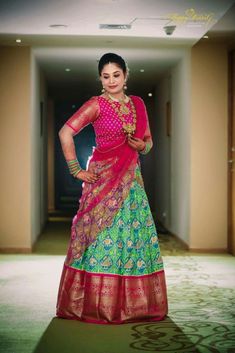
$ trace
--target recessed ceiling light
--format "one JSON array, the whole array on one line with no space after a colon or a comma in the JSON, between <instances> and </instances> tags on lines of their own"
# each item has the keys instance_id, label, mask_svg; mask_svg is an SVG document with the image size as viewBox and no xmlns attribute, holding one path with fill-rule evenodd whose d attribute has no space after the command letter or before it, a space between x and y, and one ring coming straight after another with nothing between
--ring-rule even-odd
<instances>
[{"instance_id":1,"label":"recessed ceiling light","mask_svg":"<svg viewBox=\"0 0 235 353\"><path fill-rule=\"evenodd\" d=\"M210 37L208 35L204 35L203 38L208 39Z\"/></svg>"},{"instance_id":2,"label":"recessed ceiling light","mask_svg":"<svg viewBox=\"0 0 235 353\"><path fill-rule=\"evenodd\" d=\"M151 92L147 94L149 95L147 96L152 97L152 93Z\"/></svg>"},{"instance_id":3,"label":"recessed ceiling light","mask_svg":"<svg viewBox=\"0 0 235 353\"><path fill-rule=\"evenodd\" d=\"M66 68L65 70L66 72L70 72L72 70L70 68Z\"/></svg>"},{"instance_id":4,"label":"recessed ceiling light","mask_svg":"<svg viewBox=\"0 0 235 353\"><path fill-rule=\"evenodd\" d=\"M16 40L17 43L21 43L21 39L19 38L17 39Z\"/></svg>"},{"instance_id":5,"label":"recessed ceiling light","mask_svg":"<svg viewBox=\"0 0 235 353\"><path fill-rule=\"evenodd\" d=\"M140 69L140 71L142 74L145 70L144 69Z\"/></svg>"},{"instance_id":6,"label":"recessed ceiling light","mask_svg":"<svg viewBox=\"0 0 235 353\"><path fill-rule=\"evenodd\" d=\"M49 25L49 27L54 28L61 28L68 27L68 25L62 24L51 24L53 25Z\"/></svg>"}]
</instances>

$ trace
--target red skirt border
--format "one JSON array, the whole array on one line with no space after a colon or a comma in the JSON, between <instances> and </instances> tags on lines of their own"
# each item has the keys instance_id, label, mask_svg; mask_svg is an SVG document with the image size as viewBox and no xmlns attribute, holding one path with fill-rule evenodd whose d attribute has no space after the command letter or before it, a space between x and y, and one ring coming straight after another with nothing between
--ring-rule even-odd
<instances>
[{"instance_id":1,"label":"red skirt border","mask_svg":"<svg viewBox=\"0 0 235 353\"><path fill-rule=\"evenodd\" d=\"M56 315L61 318L82 321L90 323L103 324L119 324L146 321L159 321L164 319L168 312L167 296L164 269L150 274L134 276L121 275L117 274L99 273L88 272L85 270L76 269L64 264L58 294Z\"/></svg>"}]
</instances>

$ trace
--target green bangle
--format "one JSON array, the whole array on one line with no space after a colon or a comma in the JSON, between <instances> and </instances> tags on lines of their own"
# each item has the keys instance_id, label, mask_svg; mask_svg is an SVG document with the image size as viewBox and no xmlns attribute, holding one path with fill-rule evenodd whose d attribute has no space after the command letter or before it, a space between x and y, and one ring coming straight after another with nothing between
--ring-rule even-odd
<instances>
[{"instance_id":1,"label":"green bangle","mask_svg":"<svg viewBox=\"0 0 235 353\"><path fill-rule=\"evenodd\" d=\"M147 142L145 144L145 148L139 152L142 154L146 154L150 151L151 147L151 144Z\"/></svg>"},{"instance_id":2,"label":"green bangle","mask_svg":"<svg viewBox=\"0 0 235 353\"><path fill-rule=\"evenodd\" d=\"M77 159L72 159L74 160L68 160L67 163L69 165L77 164L78 163Z\"/></svg>"},{"instance_id":3,"label":"green bangle","mask_svg":"<svg viewBox=\"0 0 235 353\"><path fill-rule=\"evenodd\" d=\"M78 173L83 169L81 168L77 170L73 175L75 177L76 177Z\"/></svg>"},{"instance_id":4,"label":"green bangle","mask_svg":"<svg viewBox=\"0 0 235 353\"><path fill-rule=\"evenodd\" d=\"M74 176L75 178L77 175L82 169L77 159L72 159L74 160L67 160L67 164L69 169L70 174Z\"/></svg>"}]
</instances>

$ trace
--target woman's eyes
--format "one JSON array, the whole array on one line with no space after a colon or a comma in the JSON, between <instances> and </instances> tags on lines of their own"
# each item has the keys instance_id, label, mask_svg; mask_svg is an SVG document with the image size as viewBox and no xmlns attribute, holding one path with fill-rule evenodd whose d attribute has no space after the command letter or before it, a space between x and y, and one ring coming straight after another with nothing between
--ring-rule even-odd
<instances>
[{"instance_id":1,"label":"woman's eyes","mask_svg":"<svg viewBox=\"0 0 235 353\"><path fill-rule=\"evenodd\" d=\"M121 77L119 76L121 75L117 74L113 76L116 78ZM109 79L109 77L108 76L104 76L104 79Z\"/></svg>"}]
</instances>

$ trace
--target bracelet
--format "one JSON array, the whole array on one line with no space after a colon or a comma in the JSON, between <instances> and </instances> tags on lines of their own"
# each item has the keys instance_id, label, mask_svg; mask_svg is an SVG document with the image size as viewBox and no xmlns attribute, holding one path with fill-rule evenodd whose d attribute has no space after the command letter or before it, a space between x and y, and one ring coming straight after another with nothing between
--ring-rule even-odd
<instances>
[{"instance_id":1,"label":"bracelet","mask_svg":"<svg viewBox=\"0 0 235 353\"><path fill-rule=\"evenodd\" d=\"M144 149L140 151L138 151L142 154L146 154L150 151L151 147L151 144L147 142L146 141Z\"/></svg>"},{"instance_id":2,"label":"bracelet","mask_svg":"<svg viewBox=\"0 0 235 353\"><path fill-rule=\"evenodd\" d=\"M70 174L74 176L75 178L77 175L82 169L77 159L72 159L74 160L68 160L67 163L69 170Z\"/></svg>"}]
</instances>

